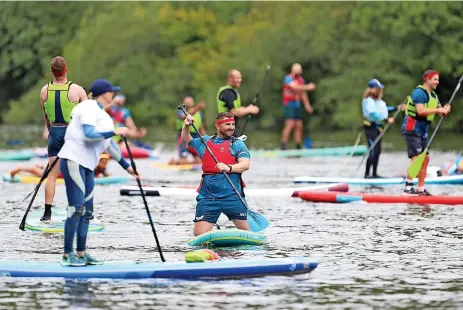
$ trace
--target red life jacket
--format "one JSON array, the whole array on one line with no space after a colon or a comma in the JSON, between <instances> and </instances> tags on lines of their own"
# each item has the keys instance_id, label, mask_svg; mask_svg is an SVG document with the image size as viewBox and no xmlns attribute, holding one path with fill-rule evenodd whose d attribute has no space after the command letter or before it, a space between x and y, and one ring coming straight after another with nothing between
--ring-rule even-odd
<instances>
[{"instance_id":1,"label":"red life jacket","mask_svg":"<svg viewBox=\"0 0 463 310\"><path fill-rule=\"evenodd\" d=\"M227 165L232 165L238 162L236 157L230 153L230 149L231 143L231 139L236 139L233 137L218 144L212 143L213 136L206 143L219 162L221 162ZM206 150L204 155L202 159L202 166L203 176L209 174L219 174L223 173L216 168L216 163L210 153ZM240 181L242 188L246 187L246 186L241 177L241 173L239 173ZM198 189L202 186L202 179L201 183Z\"/></svg>"},{"instance_id":2,"label":"red life jacket","mask_svg":"<svg viewBox=\"0 0 463 310\"><path fill-rule=\"evenodd\" d=\"M297 92L291 89L290 86L284 83L283 86L282 95L282 99L284 106L288 105L289 102L296 101L300 101L300 94ZM286 75L292 77L293 80L297 82L298 85L303 85L304 83L304 79L300 76L296 78L295 76L291 75Z\"/></svg>"},{"instance_id":3,"label":"red life jacket","mask_svg":"<svg viewBox=\"0 0 463 310\"><path fill-rule=\"evenodd\" d=\"M218 144L213 143L212 138L206 142L206 143L219 162L221 162L227 165L232 165L237 163L237 159L230 152L230 147L231 141L230 139ZM202 169L204 174L218 174L222 172L216 168L216 164L213 158L207 150L206 151L202 159Z\"/></svg>"},{"instance_id":4,"label":"red life jacket","mask_svg":"<svg viewBox=\"0 0 463 310\"><path fill-rule=\"evenodd\" d=\"M107 112L116 123L121 124L125 124L125 121L123 115L123 110L121 107L117 112L112 108L110 108Z\"/></svg>"}]
</instances>

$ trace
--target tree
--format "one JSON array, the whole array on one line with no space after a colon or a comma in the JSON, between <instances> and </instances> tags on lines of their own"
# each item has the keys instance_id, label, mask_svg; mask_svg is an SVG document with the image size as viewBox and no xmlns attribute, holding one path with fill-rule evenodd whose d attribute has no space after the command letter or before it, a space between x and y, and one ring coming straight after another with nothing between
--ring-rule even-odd
<instances>
[{"instance_id":1,"label":"tree","mask_svg":"<svg viewBox=\"0 0 463 310\"><path fill-rule=\"evenodd\" d=\"M61 54L63 46L70 40L79 24L81 14L90 4L75 2L53 2L52 4L44 2L1 2L0 7L0 80L0 110L6 110L8 101L19 97L42 79L48 70L49 63L52 57ZM38 94L34 101L38 102Z\"/></svg>"}]
</instances>

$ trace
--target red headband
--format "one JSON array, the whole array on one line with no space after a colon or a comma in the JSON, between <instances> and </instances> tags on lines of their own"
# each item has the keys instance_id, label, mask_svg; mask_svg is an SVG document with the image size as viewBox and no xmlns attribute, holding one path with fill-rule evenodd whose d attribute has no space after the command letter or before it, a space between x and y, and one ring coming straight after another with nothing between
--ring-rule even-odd
<instances>
[{"instance_id":1,"label":"red headband","mask_svg":"<svg viewBox=\"0 0 463 310\"><path fill-rule=\"evenodd\" d=\"M432 78L433 77L440 74L438 73L440 72L434 71L430 73L424 76L423 75L423 80L425 81Z\"/></svg>"},{"instance_id":2,"label":"red headband","mask_svg":"<svg viewBox=\"0 0 463 310\"><path fill-rule=\"evenodd\" d=\"M218 125L225 123L235 123L235 121L234 117L230 117L232 118L226 118L218 120L216 120L215 124Z\"/></svg>"}]
</instances>

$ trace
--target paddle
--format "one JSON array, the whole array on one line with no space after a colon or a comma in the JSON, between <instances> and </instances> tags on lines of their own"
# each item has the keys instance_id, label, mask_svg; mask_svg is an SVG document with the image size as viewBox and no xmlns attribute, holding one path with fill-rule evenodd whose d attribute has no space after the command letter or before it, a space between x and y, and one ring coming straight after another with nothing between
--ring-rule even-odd
<instances>
[{"instance_id":1,"label":"paddle","mask_svg":"<svg viewBox=\"0 0 463 310\"><path fill-rule=\"evenodd\" d=\"M44 172L41 177L38 184L35 188L23 201L26 200L33 192L33 196L31 200L19 226L19 229L23 231L25 230L25 222L28 214L37 194L40 187L42 183L47 177L49 173L53 168L58 161L60 157L56 157L56 158L52 163L50 167L48 163L45 168Z\"/></svg>"},{"instance_id":2,"label":"paddle","mask_svg":"<svg viewBox=\"0 0 463 310\"><path fill-rule=\"evenodd\" d=\"M408 176L412 178L416 178L420 171L424 161L430 145L440 126L444 118L442 115L441 118L428 142L426 147L415 160L413 160L408 169ZM463 80L463 73L459 80L449 101L448 103L450 106L457 92L458 91Z\"/></svg>"},{"instance_id":3,"label":"paddle","mask_svg":"<svg viewBox=\"0 0 463 310\"><path fill-rule=\"evenodd\" d=\"M144 192L142 188L141 182L138 177L136 180L144 203L145 209L147 213L152 230L156 242L160 257L162 261L162 262L166 262L165 258L164 258L158 238L155 229L151 215L149 210ZM124 142L130 159L132 169L137 176L138 174L134 160L129 146L126 137L123 137Z\"/></svg>"},{"instance_id":4,"label":"paddle","mask_svg":"<svg viewBox=\"0 0 463 310\"><path fill-rule=\"evenodd\" d=\"M271 68L270 65L267 65L267 68L264 77L256 94L253 99L252 104L256 104L261 90L263 86L267 76ZM251 114L248 114L240 133L240 137L244 132L248 122L251 117Z\"/></svg>"},{"instance_id":5,"label":"paddle","mask_svg":"<svg viewBox=\"0 0 463 310\"><path fill-rule=\"evenodd\" d=\"M232 188L235 193L238 197L243 205L247 210L247 219L250 230L254 232L258 232L263 230L269 226L269 222L264 216L254 212L254 211L250 210L247 204L241 195L233 184L231 180L225 171L222 171L223 174ZM194 124L192 126L209 153L212 157L217 164L219 162L203 138ZM177 108L180 110L187 116L189 116L185 109L183 104Z\"/></svg>"},{"instance_id":6,"label":"paddle","mask_svg":"<svg viewBox=\"0 0 463 310\"><path fill-rule=\"evenodd\" d=\"M347 159L345 160L344 165L345 167L347 164L353 156L354 152L355 152L356 148L360 142L362 132L360 130L359 132L356 139L354 146Z\"/></svg>"},{"instance_id":7,"label":"paddle","mask_svg":"<svg viewBox=\"0 0 463 310\"><path fill-rule=\"evenodd\" d=\"M385 128L384 128L380 134L375 140L368 150L363 156L361 161L357 167L356 172L358 171L365 159L367 155L369 155L376 145L380 140L387 130L391 125L391 123L388 123ZM397 107L397 111L393 114L392 118L395 119L401 111L399 108L400 107Z\"/></svg>"}]
</instances>

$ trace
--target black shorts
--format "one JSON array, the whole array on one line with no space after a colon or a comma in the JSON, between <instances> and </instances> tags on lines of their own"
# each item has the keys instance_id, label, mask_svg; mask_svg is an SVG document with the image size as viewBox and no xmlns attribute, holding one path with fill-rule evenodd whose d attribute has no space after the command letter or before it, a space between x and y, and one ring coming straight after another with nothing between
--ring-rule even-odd
<instances>
[{"instance_id":1,"label":"black shorts","mask_svg":"<svg viewBox=\"0 0 463 310\"><path fill-rule=\"evenodd\" d=\"M51 126L49 130L48 143L48 157L52 157L57 156L59 152L64 144L65 140L65 135L67 127L68 126L52 125Z\"/></svg>"},{"instance_id":2,"label":"black shorts","mask_svg":"<svg viewBox=\"0 0 463 310\"><path fill-rule=\"evenodd\" d=\"M406 133L401 133L406 143L408 156L410 158L420 154L426 147L428 143L427 137L423 137L415 134L416 133L410 132L411 133L405 132ZM429 154L429 152L426 153Z\"/></svg>"}]
</instances>

